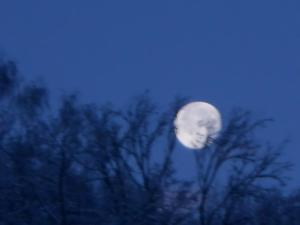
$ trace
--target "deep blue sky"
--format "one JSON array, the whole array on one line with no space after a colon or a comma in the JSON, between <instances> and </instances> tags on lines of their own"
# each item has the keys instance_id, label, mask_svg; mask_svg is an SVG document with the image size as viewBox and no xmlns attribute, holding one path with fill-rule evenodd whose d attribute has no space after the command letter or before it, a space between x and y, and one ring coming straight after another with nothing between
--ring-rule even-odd
<instances>
[{"instance_id":1,"label":"deep blue sky","mask_svg":"<svg viewBox=\"0 0 300 225\"><path fill-rule=\"evenodd\" d=\"M165 105L177 94L188 96L195 100L203 100L213 103L225 117L232 107L238 106L252 110L261 116L273 117L276 121L266 133L266 137L275 142L287 136L291 137L293 141L289 146L286 157L296 164L296 171L291 175L294 179L292 186L300 184L300 178L296 178L300 171L300 137L299 133L300 117L300 0L255 0L247 1L235 0L211 1L193 0L134 0L53 0L49 1L31 0L22 1L16 0L0 0L0 48L7 55L17 61L23 74L31 79L41 77L54 92L79 90L86 101L99 102L111 101L118 105L122 105L134 95L140 93L146 89L150 89L154 97L161 105ZM191 156L187 151L178 151L178 161L183 172L189 171Z\"/></svg>"}]
</instances>

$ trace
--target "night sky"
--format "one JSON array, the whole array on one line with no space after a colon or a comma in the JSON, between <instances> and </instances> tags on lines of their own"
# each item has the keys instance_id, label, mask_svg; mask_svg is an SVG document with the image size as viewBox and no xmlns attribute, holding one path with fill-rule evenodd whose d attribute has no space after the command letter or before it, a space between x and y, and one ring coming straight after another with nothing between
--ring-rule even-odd
<instances>
[{"instance_id":1,"label":"night sky","mask_svg":"<svg viewBox=\"0 0 300 225\"><path fill-rule=\"evenodd\" d=\"M0 0L0 44L1 54L17 61L22 74L29 79L40 78L57 95L64 92L79 91L84 101L99 103L110 101L119 106L125 105L131 97L149 89L153 97L160 105L165 106L177 95L187 96L194 100L203 100L214 104L221 112L226 124L226 118L233 107L240 107L251 110L258 116L275 118L275 122L261 135L275 143L287 137L292 140L287 149L286 158L295 164L295 170L290 174L293 179L289 187L297 186L300 182L300 151L299 119L300 113L300 1L296 0L206 1L186 0L182 1L170 0L133 1L129 0L53 0L49 1L31 0L22 1L16 0ZM185 151L179 145L176 154L177 166L182 176L188 176L192 168L192 151Z\"/></svg>"}]
</instances>

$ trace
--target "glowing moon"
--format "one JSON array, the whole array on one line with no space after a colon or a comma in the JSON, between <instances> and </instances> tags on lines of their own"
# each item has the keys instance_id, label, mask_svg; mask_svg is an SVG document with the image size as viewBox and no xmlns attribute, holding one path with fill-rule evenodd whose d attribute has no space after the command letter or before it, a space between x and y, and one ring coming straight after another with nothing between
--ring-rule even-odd
<instances>
[{"instance_id":1,"label":"glowing moon","mask_svg":"<svg viewBox=\"0 0 300 225\"><path fill-rule=\"evenodd\" d=\"M182 107L178 112L176 118L174 122L176 135L178 140L182 143L185 147L193 149L200 149L204 147L208 142L209 138L216 138L218 134L221 129L221 116L218 110L213 106L205 102L192 102Z\"/></svg>"}]
</instances>

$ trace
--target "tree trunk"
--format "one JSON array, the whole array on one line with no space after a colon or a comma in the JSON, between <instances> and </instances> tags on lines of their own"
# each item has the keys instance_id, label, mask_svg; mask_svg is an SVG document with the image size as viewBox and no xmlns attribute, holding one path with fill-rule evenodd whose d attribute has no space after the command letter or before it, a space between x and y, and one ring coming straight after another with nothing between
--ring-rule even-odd
<instances>
[{"instance_id":1,"label":"tree trunk","mask_svg":"<svg viewBox=\"0 0 300 225\"><path fill-rule=\"evenodd\" d=\"M67 225L66 212L65 198L64 189L64 181L66 169L65 154L64 150L61 150L61 162L59 171L58 184L58 191L60 214L60 225Z\"/></svg>"}]
</instances>

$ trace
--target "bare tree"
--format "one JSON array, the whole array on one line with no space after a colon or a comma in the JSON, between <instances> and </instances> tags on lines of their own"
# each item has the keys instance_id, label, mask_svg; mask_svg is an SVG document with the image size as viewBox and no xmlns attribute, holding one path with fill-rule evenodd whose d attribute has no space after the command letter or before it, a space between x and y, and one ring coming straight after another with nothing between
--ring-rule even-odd
<instances>
[{"instance_id":1,"label":"bare tree","mask_svg":"<svg viewBox=\"0 0 300 225\"><path fill-rule=\"evenodd\" d=\"M197 165L199 194L200 197L198 210L199 216L199 224L203 225L220 224L226 225L231 224L246 224L248 219L246 214L236 222L233 216L239 204L245 199L258 197L260 193L267 190L268 186L265 180L276 181L283 185L284 181L283 173L291 167L290 163L280 161L282 152L285 146L285 141L284 143L274 147L269 144L261 144L255 137L258 128L264 127L269 120L254 120L249 111L237 110L233 114L219 139L213 141L213 145L208 145L204 150L196 153L195 156Z\"/></svg>"},{"instance_id":2,"label":"bare tree","mask_svg":"<svg viewBox=\"0 0 300 225\"><path fill-rule=\"evenodd\" d=\"M257 139L258 128L265 126L268 120L254 120L250 113L241 110L234 113L218 139L209 141L205 149L195 152L197 179L190 181L178 179L173 162L173 156L176 146L173 122L178 109L185 103L186 99L178 98L164 110L152 101L148 93L143 94L133 99L129 105L120 109L108 104L100 106L80 103L76 95L63 96L54 107L50 104L48 89L37 83L27 83L19 81L15 65L10 62L0 66L0 223L12 225L33 225L37 224L54 225L85 225L89 224L128 225L192 225L264 224L265 219L260 212L267 212L268 204L273 201L280 201L283 205L279 212L288 212L282 221L288 224L296 224L298 208L298 194L287 198L277 195L270 195L273 182L284 183L284 173L291 165L279 160L286 143L275 146L264 144ZM274 216L279 209L274 207L270 212ZM259 199L264 201L257 203Z\"/></svg>"},{"instance_id":3,"label":"bare tree","mask_svg":"<svg viewBox=\"0 0 300 225\"><path fill-rule=\"evenodd\" d=\"M172 161L172 156L175 146L175 139L173 125L173 120L176 112L184 100L177 99L166 112L159 112L158 108L151 100L147 93L136 98L126 110L116 110L109 106L102 108L100 113L96 113L95 108L87 107L84 111L86 120L89 125L85 135L90 140L86 146L76 157L77 162L92 173L91 179L99 181L100 197L101 201L105 202L104 210L106 211L105 218L109 224L113 221L118 224L162 224L163 220L170 224L175 224L175 217L177 216L184 220L183 212L174 213L176 209L170 211L170 195L172 188L177 191L172 197L174 200L176 195L181 195L180 204L178 197L177 208L183 207L188 202L190 197L179 191L187 190L189 184L176 181ZM185 214L190 213L185 210Z\"/></svg>"}]
</instances>

